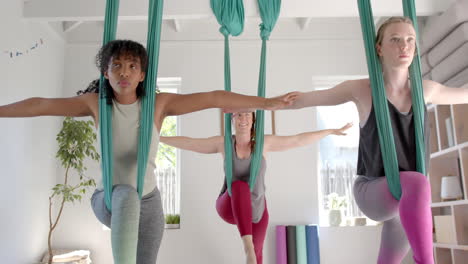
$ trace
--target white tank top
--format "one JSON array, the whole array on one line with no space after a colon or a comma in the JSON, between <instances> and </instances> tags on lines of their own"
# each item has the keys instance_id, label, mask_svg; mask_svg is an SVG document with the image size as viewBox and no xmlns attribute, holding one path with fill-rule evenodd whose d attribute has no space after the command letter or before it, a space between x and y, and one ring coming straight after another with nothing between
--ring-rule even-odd
<instances>
[{"instance_id":1,"label":"white tank top","mask_svg":"<svg viewBox=\"0 0 468 264\"><path fill-rule=\"evenodd\" d=\"M137 180L137 157L140 117L141 101L139 100L132 104L121 104L114 100L112 111L113 147L113 168L114 172L113 179L113 184L127 184L136 188ZM143 195L148 194L156 188L156 177L155 173L156 165L156 159L159 143L159 132L153 122L153 131L146 172L143 191ZM102 189L102 178L98 187Z\"/></svg>"}]
</instances>

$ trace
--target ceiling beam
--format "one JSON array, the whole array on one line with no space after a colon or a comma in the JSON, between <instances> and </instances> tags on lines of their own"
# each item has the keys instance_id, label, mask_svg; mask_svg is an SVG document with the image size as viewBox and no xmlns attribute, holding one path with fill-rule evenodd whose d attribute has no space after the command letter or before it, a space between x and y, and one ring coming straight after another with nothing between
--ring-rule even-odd
<instances>
[{"instance_id":1,"label":"ceiling beam","mask_svg":"<svg viewBox=\"0 0 468 264\"><path fill-rule=\"evenodd\" d=\"M80 26L83 22L81 21L66 21L62 22L63 31L64 33L68 33Z\"/></svg>"},{"instance_id":2,"label":"ceiling beam","mask_svg":"<svg viewBox=\"0 0 468 264\"><path fill-rule=\"evenodd\" d=\"M311 23L312 18L308 17L306 18L297 18L297 21L299 25L300 29L304 31L305 30L309 27L310 21Z\"/></svg>"},{"instance_id":3,"label":"ceiling beam","mask_svg":"<svg viewBox=\"0 0 468 264\"><path fill-rule=\"evenodd\" d=\"M179 32L181 31L181 27L180 22L178 19L173 19L172 21L172 25L175 32Z\"/></svg>"},{"instance_id":4,"label":"ceiling beam","mask_svg":"<svg viewBox=\"0 0 468 264\"><path fill-rule=\"evenodd\" d=\"M40 22L51 34L51 36L58 40L62 42L66 42L65 35L64 37L64 32L61 26L61 22Z\"/></svg>"},{"instance_id":5,"label":"ceiling beam","mask_svg":"<svg viewBox=\"0 0 468 264\"><path fill-rule=\"evenodd\" d=\"M24 18L31 20L48 21L96 21L103 20L104 16L105 4L105 0L42 0L40 1L29 1L24 3L24 8L23 12ZM327 17L358 17L358 12L357 1L343 0L314 1L308 0L289 0L282 2L281 12L280 17L285 18L312 17L320 18ZM213 13L207 0L170 0L164 2L164 19L189 19L213 17ZM148 12L148 1L140 0L120 0L120 8L119 19L124 20L146 20ZM417 15L426 16L441 12L447 9L454 0L416 0ZM402 14L402 7L400 1L373 1L373 12L375 16L393 16ZM258 17L259 13L256 1L246 1L244 4L245 13L247 17Z\"/></svg>"}]
</instances>

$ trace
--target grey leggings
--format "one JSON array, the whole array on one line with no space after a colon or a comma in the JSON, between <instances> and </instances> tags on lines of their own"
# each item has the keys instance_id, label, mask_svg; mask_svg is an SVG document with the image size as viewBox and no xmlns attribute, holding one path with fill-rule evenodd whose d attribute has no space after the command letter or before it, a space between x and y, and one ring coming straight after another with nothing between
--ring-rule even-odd
<instances>
[{"instance_id":1,"label":"grey leggings","mask_svg":"<svg viewBox=\"0 0 468 264\"><path fill-rule=\"evenodd\" d=\"M362 212L371 219L375 221L383 222L383 227L381 237L380 251L378 264L383 262L379 260L385 256L386 260L386 263L400 263L409 250L410 246L404 229L400 220L398 204L388 190L386 179L385 177L369 178L360 175L355 181L353 190L355 199Z\"/></svg>"},{"instance_id":2,"label":"grey leggings","mask_svg":"<svg viewBox=\"0 0 468 264\"><path fill-rule=\"evenodd\" d=\"M138 237L137 254L137 264L155 264L163 235L165 222L161 199L159 191L156 187L152 192L144 196L140 202L140 211ZM91 198L92 208L98 220L103 224L110 228L112 216L110 211L107 208L104 201L104 190L96 190ZM113 189L113 201L119 197L127 197L135 196L136 192L135 188L129 185L115 185ZM137 203L134 207L138 207Z\"/></svg>"}]
</instances>

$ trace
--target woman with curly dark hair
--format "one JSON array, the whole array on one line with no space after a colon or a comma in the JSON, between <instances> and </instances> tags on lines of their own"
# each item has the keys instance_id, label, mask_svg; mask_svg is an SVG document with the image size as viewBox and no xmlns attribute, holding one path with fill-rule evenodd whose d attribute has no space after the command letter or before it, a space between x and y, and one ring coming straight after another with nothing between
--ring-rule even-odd
<instances>
[{"instance_id":1,"label":"woman with curly dark hair","mask_svg":"<svg viewBox=\"0 0 468 264\"><path fill-rule=\"evenodd\" d=\"M253 96L248 96L222 91L217 91L187 94L159 93L154 108L154 126L141 202L136 190L137 166L137 146L140 121L141 98L145 95L142 86L147 67L147 54L145 48L139 43L129 40L114 40L103 46L96 57L96 63L101 73L105 78L104 87L108 105L112 105L112 134L114 165L112 204L112 213L107 208L104 201L104 192L100 186L92 196L92 206L96 216L100 221L111 228L112 245L114 258L125 264L137 263L142 264L154 264L162 238L164 226L164 219L161 201L154 174L155 159L159 142L159 132L165 117L185 114L210 108L242 108L279 109L291 104L295 97L295 93L269 99ZM89 88L80 92L78 96L69 98L31 98L0 107L0 117L68 116L78 117L90 115L98 125L99 113L97 83L93 82ZM112 221L123 217L130 218L139 228L137 237L125 237L125 227L120 220Z\"/></svg>"}]
</instances>

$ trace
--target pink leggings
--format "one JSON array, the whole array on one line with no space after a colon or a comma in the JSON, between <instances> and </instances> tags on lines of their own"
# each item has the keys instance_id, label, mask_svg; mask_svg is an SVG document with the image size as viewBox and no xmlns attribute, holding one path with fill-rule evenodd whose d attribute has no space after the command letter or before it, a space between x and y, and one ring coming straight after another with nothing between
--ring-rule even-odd
<instances>
[{"instance_id":1,"label":"pink leggings","mask_svg":"<svg viewBox=\"0 0 468 264\"><path fill-rule=\"evenodd\" d=\"M431 194L429 182L425 176L417 172L405 171L407 172L400 172L400 178L402 191L402 195L400 201L396 200L391 194L388 188L386 178L382 177L371 179L362 176L357 179L354 185L354 195L357 203L362 212L370 218L376 221L380 221L384 223L382 232L378 264L399 264L408 252L410 247L413 251L413 255L414 261L418 264L433 264L432 218L430 205L431 199Z\"/></svg>"},{"instance_id":2,"label":"pink leggings","mask_svg":"<svg viewBox=\"0 0 468 264\"><path fill-rule=\"evenodd\" d=\"M263 257L262 253L269 217L268 211L265 203L265 209L261 220L257 223L253 223L252 218L252 212L250 188L246 182L240 181L236 181L232 183L232 196L229 196L227 191L216 200L216 208L219 215L226 222L237 226L241 236L252 235L257 262L257 264L262 264Z\"/></svg>"}]
</instances>

